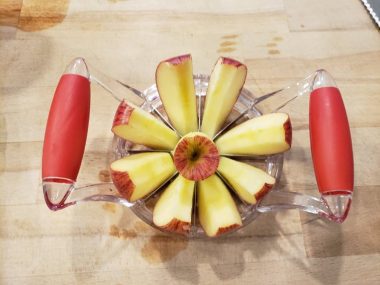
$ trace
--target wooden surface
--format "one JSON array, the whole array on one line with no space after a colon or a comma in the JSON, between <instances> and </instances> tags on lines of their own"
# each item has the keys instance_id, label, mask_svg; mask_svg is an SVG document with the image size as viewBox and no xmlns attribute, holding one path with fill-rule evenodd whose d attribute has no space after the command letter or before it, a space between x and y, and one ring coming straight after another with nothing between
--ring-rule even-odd
<instances>
[{"instance_id":1,"label":"wooden surface","mask_svg":"<svg viewBox=\"0 0 380 285\"><path fill-rule=\"evenodd\" d=\"M178 1L130 0L74 1L0 0L0 284L287 284L380 284L380 147L380 35L359 1L352 0L322 1L271 0L265 1ZM105 203L85 203L56 212L49 211L43 201L40 178L42 141L49 107L56 84L67 63L74 57L82 56L108 74L143 89L153 82L156 65L162 58L192 52L196 73L209 73L219 54L245 61L249 70L246 87L260 95L302 78L315 69L324 68L332 73L342 91L351 125L355 159L355 192L352 210L346 222L340 226L294 211L263 215L242 231L227 238L213 241L189 241L168 237L139 221L127 208ZM103 90L93 87L91 117L86 153L79 177L80 185L105 179L99 173L107 168L106 152L112 139L110 128L116 104ZM315 193L316 186L310 161L309 141L305 117L295 132L294 148L288 153L281 184L291 190ZM299 109L308 106L300 101Z\"/></svg>"}]
</instances>

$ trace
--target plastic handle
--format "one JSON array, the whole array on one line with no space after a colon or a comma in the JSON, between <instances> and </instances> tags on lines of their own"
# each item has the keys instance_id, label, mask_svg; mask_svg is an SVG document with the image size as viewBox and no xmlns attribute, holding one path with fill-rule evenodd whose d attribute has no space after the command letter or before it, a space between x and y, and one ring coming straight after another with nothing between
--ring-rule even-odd
<instances>
[{"instance_id":1,"label":"plastic handle","mask_svg":"<svg viewBox=\"0 0 380 285\"><path fill-rule=\"evenodd\" d=\"M64 74L61 78L55 92L51 106L47 123L44 142L42 164L42 179L45 181L50 179L55 182L60 182L62 178L74 181L76 180L80 167L84 152L88 129L90 106L90 83L88 79L80 75L72 74Z\"/></svg>"},{"instance_id":2,"label":"plastic handle","mask_svg":"<svg viewBox=\"0 0 380 285\"><path fill-rule=\"evenodd\" d=\"M352 145L349 125L343 101L339 90L335 87L322 87L312 91L310 96L309 115L310 140L313 163L318 186L320 193L326 195L333 195L345 194L353 192L354 175L353 170L353 158Z\"/></svg>"}]
</instances>

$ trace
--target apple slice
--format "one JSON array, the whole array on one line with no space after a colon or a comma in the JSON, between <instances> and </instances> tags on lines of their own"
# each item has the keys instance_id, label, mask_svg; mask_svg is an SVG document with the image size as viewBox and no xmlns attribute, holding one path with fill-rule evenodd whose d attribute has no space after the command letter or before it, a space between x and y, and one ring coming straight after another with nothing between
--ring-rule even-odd
<instances>
[{"instance_id":1,"label":"apple slice","mask_svg":"<svg viewBox=\"0 0 380 285\"><path fill-rule=\"evenodd\" d=\"M190 230L192 211L193 198L195 182L186 179L180 175L168 186L162 194L156 204L153 211L153 221L155 225L171 232L176 232L182 234L187 234Z\"/></svg>"},{"instance_id":2,"label":"apple slice","mask_svg":"<svg viewBox=\"0 0 380 285\"><path fill-rule=\"evenodd\" d=\"M179 138L175 132L153 116L140 108L124 101L122 101L119 106L116 112L113 123L112 132L118 136L135 143L158 149L167 150L173 149L177 143Z\"/></svg>"},{"instance_id":3,"label":"apple slice","mask_svg":"<svg viewBox=\"0 0 380 285\"><path fill-rule=\"evenodd\" d=\"M193 78L192 59L190 54L187 54L162 61L158 66L156 72L156 85L163 105L173 127L182 135L198 130L195 90Z\"/></svg>"},{"instance_id":4,"label":"apple slice","mask_svg":"<svg viewBox=\"0 0 380 285\"><path fill-rule=\"evenodd\" d=\"M198 197L197 195L199 217L200 223L208 236L213 237L230 231L242 225L242 221L234 201L224 183L215 174L199 182L197 191Z\"/></svg>"},{"instance_id":5,"label":"apple slice","mask_svg":"<svg viewBox=\"0 0 380 285\"><path fill-rule=\"evenodd\" d=\"M276 180L266 172L260 169L245 163L239 162L228 158L222 157L219 164L218 171L227 181L233 188L242 200L250 204L254 204L264 196L273 186Z\"/></svg>"},{"instance_id":6,"label":"apple slice","mask_svg":"<svg viewBox=\"0 0 380 285\"><path fill-rule=\"evenodd\" d=\"M128 156L113 162L110 166L112 179L114 184L121 195L130 202L133 202L145 196L150 193L162 184L175 173L175 167L170 154L159 152L155 153L149 152L151 153L142 153Z\"/></svg>"},{"instance_id":7,"label":"apple slice","mask_svg":"<svg viewBox=\"0 0 380 285\"><path fill-rule=\"evenodd\" d=\"M245 82L247 71L247 67L243 64L233 59L222 57L220 57L215 66L211 74L207 91L206 99L202 122L201 131L205 133L212 138L219 130L231 111L236 101Z\"/></svg>"},{"instance_id":8,"label":"apple slice","mask_svg":"<svg viewBox=\"0 0 380 285\"><path fill-rule=\"evenodd\" d=\"M272 113L251 119L233 128L221 136L216 140L216 144L221 154L240 155L267 155L279 153L286 151L291 147L292 133L291 123L288 114L282 113Z\"/></svg>"}]
</instances>

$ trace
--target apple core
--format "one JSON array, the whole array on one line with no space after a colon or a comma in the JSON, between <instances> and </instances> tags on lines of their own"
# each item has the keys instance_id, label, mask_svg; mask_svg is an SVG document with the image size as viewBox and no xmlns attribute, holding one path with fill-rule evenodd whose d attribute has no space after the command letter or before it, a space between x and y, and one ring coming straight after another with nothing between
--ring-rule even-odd
<instances>
[{"instance_id":1,"label":"apple core","mask_svg":"<svg viewBox=\"0 0 380 285\"><path fill-rule=\"evenodd\" d=\"M197 181L203 180L215 173L218 167L220 158L219 152L213 141L204 134L199 132L194 132L186 135L180 140L174 150L173 158L175 166L182 176L190 180Z\"/></svg>"}]
</instances>

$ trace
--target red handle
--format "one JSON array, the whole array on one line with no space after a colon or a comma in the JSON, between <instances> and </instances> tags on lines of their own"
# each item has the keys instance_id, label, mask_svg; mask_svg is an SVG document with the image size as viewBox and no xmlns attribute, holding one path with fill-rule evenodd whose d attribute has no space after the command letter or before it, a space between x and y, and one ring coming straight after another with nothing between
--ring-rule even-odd
<instances>
[{"instance_id":1,"label":"red handle","mask_svg":"<svg viewBox=\"0 0 380 285\"><path fill-rule=\"evenodd\" d=\"M51 106L45 133L42 164L42 177L45 181L51 177L69 179L75 181L79 171L84 152L88 129L90 105L90 83L88 79L82 76L74 74L64 74L61 78L57 87L55 93ZM50 178L50 181L60 182L62 180Z\"/></svg>"},{"instance_id":2,"label":"red handle","mask_svg":"<svg viewBox=\"0 0 380 285\"><path fill-rule=\"evenodd\" d=\"M310 96L309 117L310 132L311 150L315 173L320 194L346 194L353 191L353 158L352 145L349 125L343 101L339 90L335 87L322 87L313 91Z\"/></svg>"}]
</instances>

